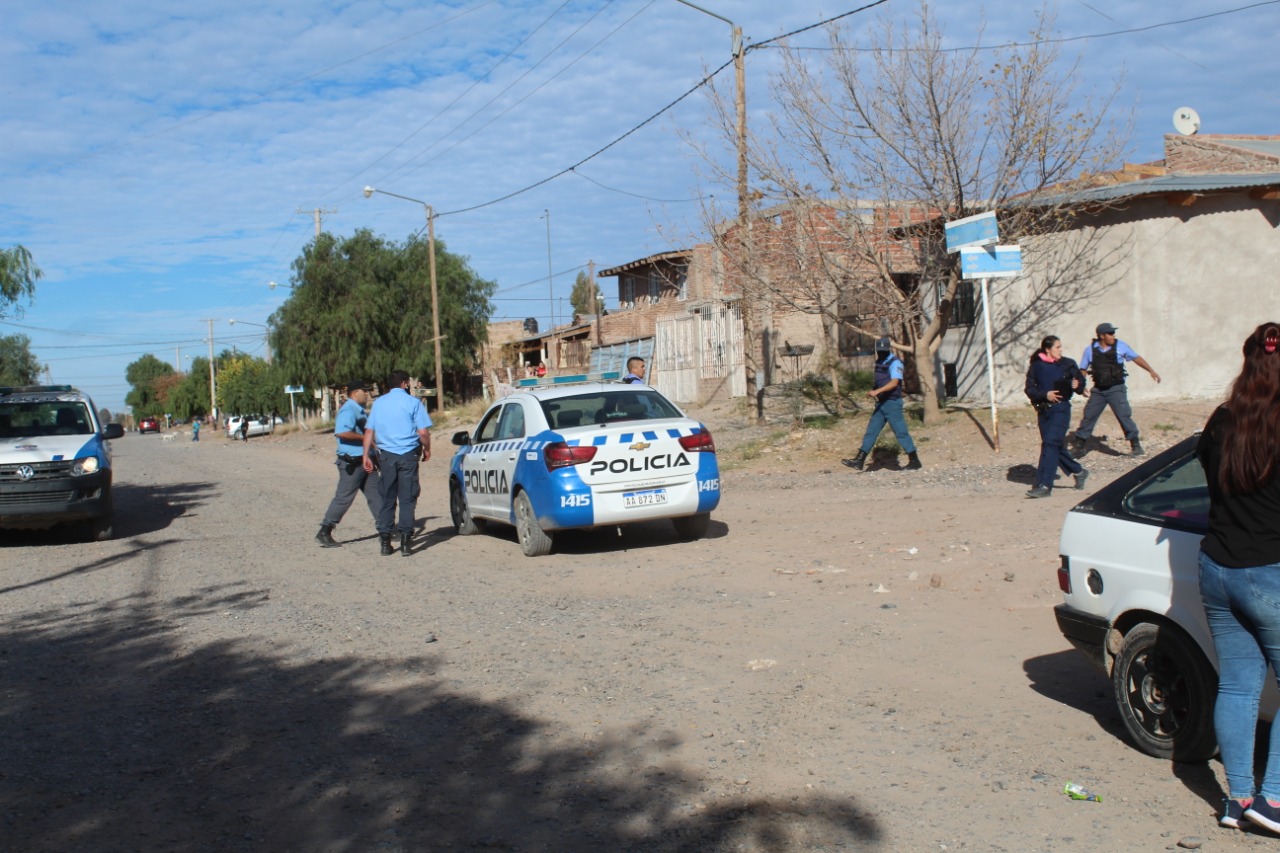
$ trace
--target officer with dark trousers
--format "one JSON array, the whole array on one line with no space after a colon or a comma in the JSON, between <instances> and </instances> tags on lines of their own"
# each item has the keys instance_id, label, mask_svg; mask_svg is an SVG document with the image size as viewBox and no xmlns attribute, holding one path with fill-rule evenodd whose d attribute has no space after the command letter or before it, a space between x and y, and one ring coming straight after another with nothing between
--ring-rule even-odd
<instances>
[{"instance_id":1,"label":"officer with dark trousers","mask_svg":"<svg viewBox=\"0 0 1280 853\"><path fill-rule=\"evenodd\" d=\"M1117 328L1109 322L1096 326L1096 338L1085 351L1079 364L1080 369L1093 375L1093 388L1085 406L1070 449L1071 455L1076 458L1083 456L1098 420L1108 406L1114 413L1131 447L1131 456L1141 456L1145 452L1140 441L1139 429L1133 417L1127 394L1125 363L1131 362L1147 371L1157 385L1161 380L1159 374L1126 343L1116 337Z\"/></svg>"},{"instance_id":2,"label":"officer with dark trousers","mask_svg":"<svg viewBox=\"0 0 1280 853\"><path fill-rule=\"evenodd\" d=\"M346 386L347 399L340 408L335 419L334 430L337 447L338 484L333 498L324 515L316 540L323 547L329 548L341 546L332 536L333 530L341 521L359 491L363 494L371 514L376 522L381 505L379 474L367 472L363 466L363 440L367 418L366 409L370 398L368 385L361 381L353 381Z\"/></svg>"},{"instance_id":3,"label":"officer with dark trousers","mask_svg":"<svg viewBox=\"0 0 1280 853\"><path fill-rule=\"evenodd\" d=\"M395 370L388 377L388 391L375 400L366 425L363 440L363 468L371 474L375 467L374 456L376 452L382 503L377 521L382 556L394 554L391 542L393 529L399 530L401 556L410 557L417 499L420 492L419 463L430 459L430 429L432 422L422 403L408 393L410 377L405 371ZM398 528L396 524L397 505L399 509Z\"/></svg>"},{"instance_id":4,"label":"officer with dark trousers","mask_svg":"<svg viewBox=\"0 0 1280 853\"><path fill-rule=\"evenodd\" d=\"M903 390L904 364L892 351L892 344L889 337L881 337L875 344L876 358L873 387L867 394L875 401L875 407L865 431L860 450L855 458L841 460L845 466L863 471L865 461L886 423L891 427L899 444L908 455L907 470L917 470L923 468L914 443L909 433L903 412Z\"/></svg>"}]
</instances>

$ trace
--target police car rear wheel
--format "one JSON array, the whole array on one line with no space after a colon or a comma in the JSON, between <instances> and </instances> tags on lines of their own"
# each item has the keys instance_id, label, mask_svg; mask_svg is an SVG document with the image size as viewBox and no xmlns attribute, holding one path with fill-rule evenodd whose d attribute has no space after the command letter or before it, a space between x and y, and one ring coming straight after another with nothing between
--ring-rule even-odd
<instances>
[{"instance_id":1,"label":"police car rear wheel","mask_svg":"<svg viewBox=\"0 0 1280 853\"><path fill-rule=\"evenodd\" d=\"M450 508L452 521L458 535L468 536L477 533L480 529L480 522L473 518L466 502L465 496L457 481L451 483L450 490Z\"/></svg>"},{"instance_id":2,"label":"police car rear wheel","mask_svg":"<svg viewBox=\"0 0 1280 853\"><path fill-rule=\"evenodd\" d=\"M676 518L672 519L678 537L685 541L692 541L704 537L708 531L710 517L710 513L700 513L695 515Z\"/></svg>"},{"instance_id":3,"label":"police car rear wheel","mask_svg":"<svg viewBox=\"0 0 1280 853\"><path fill-rule=\"evenodd\" d=\"M526 493L522 491L516 496L514 503L517 531L523 553L530 557L545 556L550 552L552 545L552 538L539 525L531 503Z\"/></svg>"}]
</instances>

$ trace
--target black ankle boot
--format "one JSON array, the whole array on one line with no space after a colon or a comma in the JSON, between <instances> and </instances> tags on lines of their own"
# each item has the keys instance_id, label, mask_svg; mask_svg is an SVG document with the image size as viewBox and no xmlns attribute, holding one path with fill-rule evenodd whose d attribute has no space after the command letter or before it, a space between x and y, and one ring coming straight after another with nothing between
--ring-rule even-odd
<instances>
[{"instance_id":1,"label":"black ankle boot","mask_svg":"<svg viewBox=\"0 0 1280 853\"><path fill-rule=\"evenodd\" d=\"M333 525L322 524L314 539L323 547L327 548L340 547L340 543L332 538Z\"/></svg>"},{"instance_id":2,"label":"black ankle boot","mask_svg":"<svg viewBox=\"0 0 1280 853\"><path fill-rule=\"evenodd\" d=\"M860 450L855 458L842 460L842 464L846 466L860 471L864 469L864 464L868 454L865 452Z\"/></svg>"},{"instance_id":3,"label":"black ankle boot","mask_svg":"<svg viewBox=\"0 0 1280 853\"><path fill-rule=\"evenodd\" d=\"M392 535L388 533L386 534L379 534L380 544L381 549L380 552L382 556L387 556L393 554L394 550L391 543Z\"/></svg>"},{"instance_id":4,"label":"black ankle boot","mask_svg":"<svg viewBox=\"0 0 1280 853\"><path fill-rule=\"evenodd\" d=\"M405 534L400 537L400 552L402 556L406 557L410 556L412 552L411 546L412 534Z\"/></svg>"},{"instance_id":5,"label":"black ankle boot","mask_svg":"<svg viewBox=\"0 0 1280 853\"><path fill-rule=\"evenodd\" d=\"M906 467L907 470L919 470L923 467L917 452L912 452L908 454L909 461Z\"/></svg>"}]
</instances>

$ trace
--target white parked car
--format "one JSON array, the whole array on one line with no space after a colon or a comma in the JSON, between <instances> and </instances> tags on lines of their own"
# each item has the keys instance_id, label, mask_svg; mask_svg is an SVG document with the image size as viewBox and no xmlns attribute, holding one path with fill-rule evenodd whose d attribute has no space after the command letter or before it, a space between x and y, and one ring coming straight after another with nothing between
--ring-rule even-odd
<instances>
[{"instance_id":1,"label":"white parked car","mask_svg":"<svg viewBox=\"0 0 1280 853\"><path fill-rule=\"evenodd\" d=\"M1217 665L1212 640L1199 595L1197 559L1201 540L1207 528L1209 497L1203 471L1194 453L1198 436L1192 436L1125 474L1072 509L1066 516L1060 539L1061 565L1057 573L1064 600L1055 610L1062 634L1111 677L1119 713L1136 746L1150 755L1182 761L1207 761L1217 750L1212 718L1217 686ZM1264 695L1262 717L1273 718L1278 698L1273 684Z\"/></svg>"},{"instance_id":2,"label":"white parked car","mask_svg":"<svg viewBox=\"0 0 1280 853\"><path fill-rule=\"evenodd\" d=\"M241 423L247 419L248 423L247 437L261 436L273 433L276 426L286 422L282 417L276 417L257 415L235 416L228 419L227 434L232 440L241 438Z\"/></svg>"},{"instance_id":3,"label":"white parked car","mask_svg":"<svg viewBox=\"0 0 1280 853\"><path fill-rule=\"evenodd\" d=\"M473 431L455 433L453 443L459 446L449 468L451 517L460 535L474 534L486 521L515 526L524 555L537 557L551 552L555 531L671 518L679 537L692 540L704 535L720 497L720 478L712 434L702 423L689 418L655 389L642 385L590 380L568 385L562 376L555 383L523 388L490 406Z\"/></svg>"}]
</instances>

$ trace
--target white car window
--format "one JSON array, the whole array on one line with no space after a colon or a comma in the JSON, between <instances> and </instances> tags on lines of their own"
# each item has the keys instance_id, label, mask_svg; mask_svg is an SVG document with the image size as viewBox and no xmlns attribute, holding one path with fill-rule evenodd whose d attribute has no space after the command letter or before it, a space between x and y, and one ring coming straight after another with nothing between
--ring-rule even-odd
<instances>
[{"instance_id":1,"label":"white car window","mask_svg":"<svg viewBox=\"0 0 1280 853\"><path fill-rule=\"evenodd\" d=\"M1141 484L1126 496L1123 503L1126 510L1135 515L1162 521L1177 521L1207 530L1209 506L1209 496L1203 469L1193 453L1163 469L1155 476Z\"/></svg>"}]
</instances>

